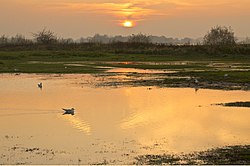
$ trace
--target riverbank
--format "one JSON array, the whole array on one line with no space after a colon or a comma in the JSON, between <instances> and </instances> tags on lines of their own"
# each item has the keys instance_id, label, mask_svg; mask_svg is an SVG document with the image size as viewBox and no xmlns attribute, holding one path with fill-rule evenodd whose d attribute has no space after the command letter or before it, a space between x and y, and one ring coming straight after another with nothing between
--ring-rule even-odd
<instances>
[{"instance_id":1,"label":"riverbank","mask_svg":"<svg viewBox=\"0 0 250 166\"><path fill-rule=\"evenodd\" d=\"M174 55L154 55L132 54L124 54L102 53L94 51L92 52L68 51L17 51L13 52L9 51L2 51L0 54L0 73L13 73L17 74L24 73L43 73L70 74L74 73L85 74L93 74L101 77L106 76L120 75L126 77L128 81L114 80L111 82L103 82L102 85L109 86L115 85L130 86L147 86L170 87L190 87L198 89L202 88L215 89L242 90L249 90L250 88L249 82L250 78L250 60L249 56L243 55L220 55L216 56L200 54L189 55L183 54L172 56ZM113 68L117 69L121 68L129 71L106 72ZM132 70L142 70L149 71L156 70L159 72L137 72Z\"/></svg>"}]
</instances>

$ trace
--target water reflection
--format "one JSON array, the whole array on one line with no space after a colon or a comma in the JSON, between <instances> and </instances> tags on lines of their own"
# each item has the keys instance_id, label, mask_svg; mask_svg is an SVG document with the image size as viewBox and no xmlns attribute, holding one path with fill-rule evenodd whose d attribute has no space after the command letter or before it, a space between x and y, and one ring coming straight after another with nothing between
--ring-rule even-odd
<instances>
[{"instance_id":1,"label":"water reflection","mask_svg":"<svg viewBox=\"0 0 250 166\"><path fill-rule=\"evenodd\" d=\"M70 124L71 125L75 128L81 131L85 134L87 135L91 135L91 128L89 124L85 122L81 119L79 117L68 115L70 116L59 116L62 118L66 121L68 121Z\"/></svg>"},{"instance_id":2,"label":"water reflection","mask_svg":"<svg viewBox=\"0 0 250 166\"><path fill-rule=\"evenodd\" d=\"M125 130L130 129L132 129L140 127L145 127L149 125L158 125L160 121L168 117L168 114L170 110L171 112L171 107L170 109L166 107L167 108L163 108L162 111L154 111L152 108L151 110L149 109L147 110L146 108L142 111L141 112L139 111L135 113L133 113L129 116L122 120L121 124L120 125L121 129Z\"/></svg>"},{"instance_id":3,"label":"water reflection","mask_svg":"<svg viewBox=\"0 0 250 166\"><path fill-rule=\"evenodd\" d=\"M0 117L13 116L15 117L16 116L38 115L55 114L57 114L62 113L60 111L56 110L52 110L36 109L25 109L9 108L0 108Z\"/></svg>"},{"instance_id":4,"label":"water reflection","mask_svg":"<svg viewBox=\"0 0 250 166\"><path fill-rule=\"evenodd\" d=\"M144 69L128 68L113 68L106 71L109 73L133 73L148 74L167 73L176 73L176 71L162 70L152 70Z\"/></svg>"},{"instance_id":5,"label":"water reflection","mask_svg":"<svg viewBox=\"0 0 250 166\"><path fill-rule=\"evenodd\" d=\"M5 114L0 114L0 117L13 116L18 116L33 115L40 115L51 114L55 114L55 112L42 112L38 113L30 112L24 112L22 113L17 113L7 114L9 113Z\"/></svg>"},{"instance_id":6,"label":"water reflection","mask_svg":"<svg viewBox=\"0 0 250 166\"><path fill-rule=\"evenodd\" d=\"M90 159L96 161L97 156L110 159L124 156L125 150L133 160L133 155L152 153L157 154L169 151L178 153L181 152L188 152L196 150L205 150L208 148L227 145L246 144L250 143L250 132L249 122L250 112L249 108L230 108L212 105L216 103L224 103L238 101L249 101L250 97L250 92L246 91L231 91L209 90L200 89L197 93L194 89L188 88L166 88L144 87L98 88L93 88L87 84L76 84L79 82L95 81L96 77L89 75L49 75L29 75L21 74L20 76L8 75L1 75L0 80L0 153L5 154L1 147L11 146L12 147L16 144L26 145L30 147L40 147L55 148L67 151L72 151L72 153L82 157L82 161ZM75 116L62 115L64 107L69 108L73 107L78 109ZM19 136L19 140L2 139L7 135ZM42 78L44 86L43 92L37 88L37 84ZM57 164L63 161L59 158ZM31 135L34 139L30 140Z\"/></svg>"}]
</instances>

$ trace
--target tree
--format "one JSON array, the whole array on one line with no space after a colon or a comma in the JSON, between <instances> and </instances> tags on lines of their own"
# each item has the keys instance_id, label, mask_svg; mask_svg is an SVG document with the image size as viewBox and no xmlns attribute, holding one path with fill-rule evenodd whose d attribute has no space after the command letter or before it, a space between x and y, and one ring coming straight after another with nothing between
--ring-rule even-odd
<instances>
[{"instance_id":1,"label":"tree","mask_svg":"<svg viewBox=\"0 0 250 166\"><path fill-rule=\"evenodd\" d=\"M61 39L57 39L57 42L61 44L73 44L74 42L75 41L71 38L63 39L65 38L59 38Z\"/></svg>"},{"instance_id":2,"label":"tree","mask_svg":"<svg viewBox=\"0 0 250 166\"><path fill-rule=\"evenodd\" d=\"M231 27L219 26L218 26L211 28L211 29L204 37L204 44L207 45L232 45L236 44L236 38L235 38L233 30L232 31Z\"/></svg>"},{"instance_id":3,"label":"tree","mask_svg":"<svg viewBox=\"0 0 250 166\"><path fill-rule=\"evenodd\" d=\"M7 44L8 42L8 37L5 36L5 35L1 35L3 36L0 36L0 44Z\"/></svg>"},{"instance_id":4,"label":"tree","mask_svg":"<svg viewBox=\"0 0 250 166\"><path fill-rule=\"evenodd\" d=\"M96 43L100 44L105 43L105 44L110 43L110 38L106 35L95 34L93 37L90 37L87 39L89 43Z\"/></svg>"},{"instance_id":5,"label":"tree","mask_svg":"<svg viewBox=\"0 0 250 166\"><path fill-rule=\"evenodd\" d=\"M26 37L20 34L18 34L15 36L10 38L10 43L13 44L18 44L22 45L25 44L29 44L33 42L25 38Z\"/></svg>"},{"instance_id":6,"label":"tree","mask_svg":"<svg viewBox=\"0 0 250 166\"><path fill-rule=\"evenodd\" d=\"M57 37L54 32L50 31L51 30L46 30L46 29L45 27L42 31L35 33L33 33L33 35L37 43L42 44L49 44L56 43L57 41Z\"/></svg>"},{"instance_id":7,"label":"tree","mask_svg":"<svg viewBox=\"0 0 250 166\"><path fill-rule=\"evenodd\" d=\"M130 43L150 43L151 41L150 36L145 35L141 33L137 34L131 34L133 35L129 36L128 41Z\"/></svg>"}]
</instances>

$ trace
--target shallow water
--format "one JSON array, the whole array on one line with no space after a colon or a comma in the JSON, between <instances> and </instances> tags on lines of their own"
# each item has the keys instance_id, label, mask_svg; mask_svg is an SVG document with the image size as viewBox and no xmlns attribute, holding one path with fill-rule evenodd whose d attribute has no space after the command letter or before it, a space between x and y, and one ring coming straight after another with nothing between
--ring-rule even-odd
<instances>
[{"instance_id":1,"label":"shallow water","mask_svg":"<svg viewBox=\"0 0 250 166\"><path fill-rule=\"evenodd\" d=\"M249 123L250 113L250 108L231 108L213 105L211 104L239 101L250 101L250 91L195 90L190 88L167 88L145 87L96 88L92 85L96 79L89 75L45 75L23 74L19 75L1 74L0 80L0 164L15 164L19 163L32 164L95 164L99 163L118 164L132 164L135 156L146 154L181 153L204 150L210 148L228 145L250 144L250 127ZM62 108L72 108L76 109L75 115L62 115ZM38 82L43 82L43 90L37 87ZM78 84L78 82L85 82L85 84Z\"/></svg>"},{"instance_id":2,"label":"shallow water","mask_svg":"<svg viewBox=\"0 0 250 166\"><path fill-rule=\"evenodd\" d=\"M105 72L110 73L137 73L146 74L150 74L165 73L176 73L176 71L162 70L154 70L144 69L128 68L113 68L108 70Z\"/></svg>"}]
</instances>

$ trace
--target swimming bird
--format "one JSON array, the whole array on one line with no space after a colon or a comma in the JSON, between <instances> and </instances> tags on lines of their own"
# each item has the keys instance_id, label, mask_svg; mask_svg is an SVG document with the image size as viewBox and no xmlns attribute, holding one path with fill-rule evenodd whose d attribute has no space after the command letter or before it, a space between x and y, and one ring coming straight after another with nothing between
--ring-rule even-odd
<instances>
[{"instance_id":1,"label":"swimming bird","mask_svg":"<svg viewBox=\"0 0 250 166\"><path fill-rule=\"evenodd\" d=\"M42 83L39 83L38 86L41 90L43 86Z\"/></svg>"},{"instance_id":2,"label":"swimming bird","mask_svg":"<svg viewBox=\"0 0 250 166\"><path fill-rule=\"evenodd\" d=\"M75 109L74 108L68 109L61 108L65 111L63 115L68 114L74 115L75 113Z\"/></svg>"}]
</instances>

